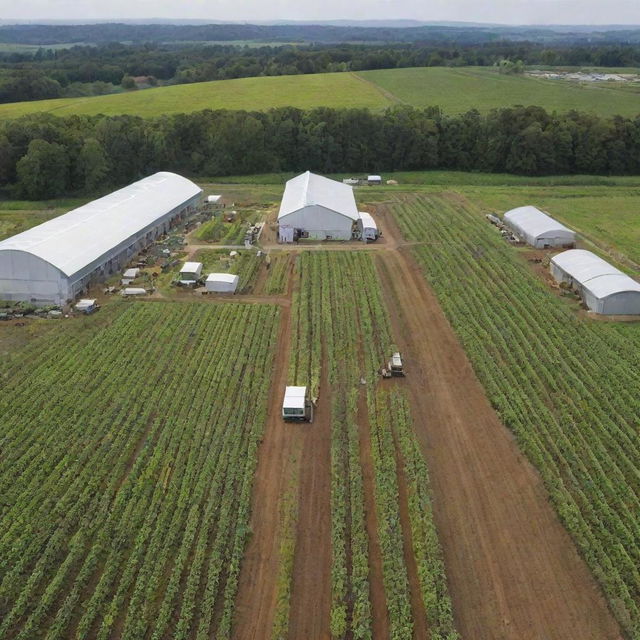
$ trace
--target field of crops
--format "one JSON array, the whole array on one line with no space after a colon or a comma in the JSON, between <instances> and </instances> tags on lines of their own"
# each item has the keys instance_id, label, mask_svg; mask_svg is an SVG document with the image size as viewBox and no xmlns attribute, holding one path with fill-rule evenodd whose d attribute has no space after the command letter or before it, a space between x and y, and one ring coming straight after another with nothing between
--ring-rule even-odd
<instances>
[{"instance_id":1,"label":"field of crops","mask_svg":"<svg viewBox=\"0 0 640 640\"><path fill-rule=\"evenodd\" d=\"M314 396L328 394L320 385L322 362L327 363L331 390L331 613L330 630L333 637L370 638L372 631L372 588L384 589L390 638L410 637L417 618L426 619L430 639L456 638L439 543L432 518L427 470L412 429L410 412L403 392L397 386L386 389L376 384L379 379L377 371L391 347L390 327L377 275L371 257L363 254L342 252L314 252L299 256L300 291L294 301L293 345L288 378L300 384L310 384ZM364 495L367 490L373 493L378 526L373 541L367 530ZM380 549L383 585L371 586L370 551L375 547ZM412 607L410 582L402 548L416 563L419 578L414 586L417 604ZM363 476L362 459L373 460L373 487L366 488ZM401 519L400 477L406 484L408 523ZM369 450L361 450L370 436ZM406 548L408 539L413 539L413 548ZM361 285L355 288L349 285L355 281Z\"/></svg>"},{"instance_id":2,"label":"field of crops","mask_svg":"<svg viewBox=\"0 0 640 640\"><path fill-rule=\"evenodd\" d=\"M640 638L640 492L637 429L640 422L640 325L588 321L576 312L576 307L556 297L533 273L515 250L500 239L483 219L481 210L457 194L415 197L395 207L404 237L423 243L413 251L464 346L493 404L505 424L514 432L520 446L540 472L555 508L603 589L620 624L632 638Z\"/></svg>"},{"instance_id":3,"label":"field of crops","mask_svg":"<svg viewBox=\"0 0 640 640\"><path fill-rule=\"evenodd\" d=\"M0 407L2 418L2 448L0 459L0 638L229 638L239 569L247 537L250 500L258 445L265 422L267 389L279 315L277 306L183 304L179 303L113 303L96 318L66 322L4 359Z\"/></svg>"},{"instance_id":4,"label":"field of crops","mask_svg":"<svg viewBox=\"0 0 640 640\"><path fill-rule=\"evenodd\" d=\"M538 105L549 111L565 112L574 109L604 116L620 115L634 116L640 113L640 95L637 89L631 90L626 86L615 86L592 83L577 83L534 78L522 75L502 75L492 68L452 68L432 67L368 71L360 72L361 77L386 91L399 101L416 107L439 106L447 113L462 113L474 108L484 113L494 108L517 105Z\"/></svg>"},{"instance_id":5,"label":"field of crops","mask_svg":"<svg viewBox=\"0 0 640 640\"><path fill-rule=\"evenodd\" d=\"M447 113L456 114L475 108L484 113L494 108L517 105L539 105L550 111L564 112L573 109L608 116L615 115L634 116L640 112L638 90L602 84L583 84L534 78L526 76L502 75L492 68L457 68L431 67L425 68L393 69L352 73L337 73L249 78L170 86L97 97L56 99L0 105L0 117L13 118L30 113L49 112L58 115L134 114L146 117L211 109L232 109L263 110L275 107L292 106L305 109L323 106L338 108L353 107L380 110L399 103L420 107L439 106Z\"/></svg>"}]
</instances>

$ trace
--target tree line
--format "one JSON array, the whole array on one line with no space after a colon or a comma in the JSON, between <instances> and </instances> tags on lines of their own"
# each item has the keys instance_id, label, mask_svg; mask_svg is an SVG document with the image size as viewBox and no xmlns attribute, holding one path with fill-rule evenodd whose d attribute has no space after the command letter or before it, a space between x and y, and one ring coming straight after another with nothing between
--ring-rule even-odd
<instances>
[{"instance_id":1,"label":"tree line","mask_svg":"<svg viewBox=\"0 0 640 640\"><path fill-rule=\"evenodd\" d=\"M548 113L540 107L503 108L483 115L474 110L455 116L445 115L436 107L421 109L399 106L377 114L364 109L337 109L321 108L305 111L286 107L263 112L212 110L147 119L134 116L75 116L59 118L44 113L0 123L0 185L17 198L42 199L75 194L91 195L112 189L159 170L173 171L189 176L218 176L311 170L323 173L353 173L440 169L510 173L526 175L578 174L640 174L640 117L607 119L574 111L560 115Z\"/></svg>"},{"instance_id":2,"label":"tree line","mask_svg":"<svg viewBox=\"0 0 640 640\"><path fill-rule=\"evenodd\" d=\"M65 49L40 49L30 53L10 52L0 53L0 102L16 102L50 98L98 95L138 87L133 77L142 77L147 85L184 83L250 77L434 66L493 66L506 61L531 65L624 67L640 66L640 46L626 44L574 46L540 44L531 42L498 41L480 44L449 43L427 44L270 46L255 47L228 45L180 45L158 44L128 45L117 43L95 46L76 46Z\"/></svg>"}]
</instances>

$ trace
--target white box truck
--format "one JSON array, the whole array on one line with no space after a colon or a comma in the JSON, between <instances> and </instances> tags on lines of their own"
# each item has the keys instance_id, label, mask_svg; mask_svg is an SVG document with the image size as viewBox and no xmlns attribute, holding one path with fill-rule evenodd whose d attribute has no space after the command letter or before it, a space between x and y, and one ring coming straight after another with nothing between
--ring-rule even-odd
<instances>
[{"instance_id":1,"label":"white box truck","mask_svg":"<svg viewBox=\"0 0 640 640\"><path fill-rule=\"evenodd\" d=\"M312 422L313 418L313 406L309 398L306 386L286 386L282 409L282 416L285 421Z\"/></svg>"}]
</instances>

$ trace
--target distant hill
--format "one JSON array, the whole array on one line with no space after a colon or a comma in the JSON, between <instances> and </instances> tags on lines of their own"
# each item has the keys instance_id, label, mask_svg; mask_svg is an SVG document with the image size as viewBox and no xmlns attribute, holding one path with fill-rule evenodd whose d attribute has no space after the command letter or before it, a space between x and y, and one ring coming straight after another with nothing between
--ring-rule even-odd
<instances>
[{"instance_id":1,"label":"distant hill","mask_svg":"<svg viewBox=\"0 0 640 640\"><path fill-rule=\"evenodd\" d=\"M393 42L450 43L473 45L502 40L538 42L549 44L584 44L621 43L632 44L640 42L640 28L619 26L607 27L520 26L470 25L463 23L416 24L402 20L369 21L331 21L325 24L303 23L257 24L222 24L193 22L188 24L162 22L142 24L132 22L81 24L6 24L0 26L0 43L13 44L49 45L75 43L134 42L224 42L241 41L338 43L342 42L389 43Z\"/></svg>"}]
</instances>

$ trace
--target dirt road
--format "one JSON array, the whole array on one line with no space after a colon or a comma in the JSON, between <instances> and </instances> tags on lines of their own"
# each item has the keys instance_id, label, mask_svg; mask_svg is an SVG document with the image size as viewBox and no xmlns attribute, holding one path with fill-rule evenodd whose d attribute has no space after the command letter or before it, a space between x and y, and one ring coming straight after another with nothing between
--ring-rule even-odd
<instances>
[{"instance_id":1,"label":"dirt road","mask_svg":"<svg viewBox=\"0 0 640 640\"><path fill-rule=\"evenodd\" d=\"M259 450L252 502L251 525L252 535L243 560L239 580L234 637L244 640L270 638L277 593L276 589L280 557L280 507L293 471L292 466L300 456L299 442L290 437L290 426L283 421L277 408L281 406L282 391L286 385L289 355L290 307L285 305L282 309L281 325L273 371L273 382L269 397L269 412L262 443Z\"/></svg>"},{"instance_id":2,"label":"dirt road","mask_svg":"<svg viewBox=\"0 0 640 640\"><path fill-rule=\"evenodd\" d=\"M331 404L327 363L324 361L320 385L321 395L312 425L304 424L293 426L302 441L300 461L298 521L289 624L289 639L328 639L331 598L331 460L330 454L331 438Z\"/></svg>"},{"instance_id":3,"label":"dirt road","mask_svg":"<svg viewBox=\"0 0 640 640\"><path fill-rule=\"evenodd\" d=\"M436 299L406 248L378 254L376 258L388 308L396 311L392 316L394 334L405 354L408 375L406 382L410 392L417 432L431 472L436 523L443 548L457 626L465 640L616 640L622 637L595 582L550 505L538 474L521 454L513 438L492 409L465 354Z\"/></svg>"}]
</instances>

